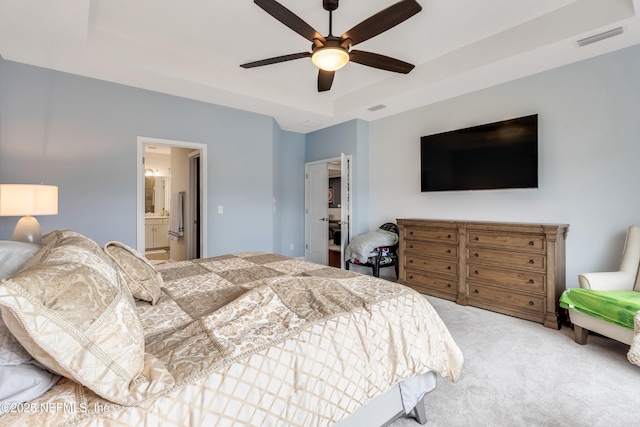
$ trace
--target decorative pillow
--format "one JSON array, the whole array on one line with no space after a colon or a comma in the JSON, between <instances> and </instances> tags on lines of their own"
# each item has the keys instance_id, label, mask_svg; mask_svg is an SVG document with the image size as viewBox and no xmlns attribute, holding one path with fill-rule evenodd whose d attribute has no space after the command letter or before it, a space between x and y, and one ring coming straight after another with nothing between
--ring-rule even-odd
<instances>
[{"instance_id":1,"label":"decorative pillow","mask_svg":"<svg viewBox=\"0 0 640 427\"><path fill-rule=\"evenodd\" d=\"M11 276L19 271L24 264L37 253L41 246L36 244L13 241L0 241L0 281Z\"/></svg>"},{"instance_id":2,"label":"decorative pillow","mask_svg":"<svg viewBox=\"0 0 640 427\"><path fill-rule=\"evenodd\" d=\"M122 243L115 241L110 241L105 245L104 250L115 262L119 267L125 278L125 280L134 297L138 299L151 302L151 304L155 304L161 296L161 288L163 284L162 278L160 274L147 259L134 249Z\"/></svg>"},{"instance_id":3,"label":"decorative pillow","mask_svg":"<svg viewBox=\"0 0 640 427\"><path fill-rule=\"evenodd\" d=\"M84 235L70 230L56 230L42 236L42 245L39 251L24 264L20 269L23 270L31 267L40 264L54 246L64 237L72 237L74 236L87 239Z\"/></svg>"},{"instance_id":4,"label":"decorative pillow","mask_svg":"<svg viewBox=\"0 0 640 427\"><path fill-rule=\"evenodd\" d=\"M21 271L0 284L0 310L6 325L13 335L34 358L51 371L67 377L85 386L104 398L123 405L134 405L160 392L173 385L173 379L157 359L145 356L143 330L130 292L122 276L111 260L95 242L80 234L63 232L50 242L45 242L46 250L41 262Z\"/></svg>"}]
</instances>

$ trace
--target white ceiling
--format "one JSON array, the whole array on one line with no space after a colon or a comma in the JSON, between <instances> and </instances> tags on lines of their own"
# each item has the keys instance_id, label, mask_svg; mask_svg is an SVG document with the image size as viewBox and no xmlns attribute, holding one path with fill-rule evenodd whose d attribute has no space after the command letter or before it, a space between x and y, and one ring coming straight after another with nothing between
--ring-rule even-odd
<instances>
[{"instance_id":1,"label":"white ceiling","mask_svg":"<svg viewBox=\"0 0 640 427\"><path fill-rule=\"evenodd\" d=\"M317 70L308 58L251 69L239 68L241 63L310 50L310 42L286 27L249 0L0 0L0 55L5 59L273 116L283 129L304 133L356 118L373 120L472 91L640 43L640 23L635 11L640 5L639 0L418 0L424 10L394 28L358 45L357 49L383 54L415 64L416 68L406 75L383 71L352 63L337 71L332 90L321 93L316 92ZM393 4L397 0L341 0L339 8L333 15L333 30L337 36L377 12ZM322 0L279 0L282 4L324 35L328 34L328 13L322 7ZM624 34L584 47L578 47L576 40L622 26ZM381 104L386 107L372 112L367 109Z\"/></svg>"}]
</instances>

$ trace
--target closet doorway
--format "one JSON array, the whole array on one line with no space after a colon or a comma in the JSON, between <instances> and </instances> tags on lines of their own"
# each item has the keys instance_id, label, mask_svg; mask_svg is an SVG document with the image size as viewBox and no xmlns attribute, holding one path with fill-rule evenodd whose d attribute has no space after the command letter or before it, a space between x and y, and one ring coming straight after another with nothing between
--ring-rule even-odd
<instances>
[{"instance_id":1,"label":"closet doorway","mask_svg":"<svg viewBox=\"0 0 640 427\"><path fill-rule=\"evenodd\" d=\"M206 223L200 219L206 218L206 145L198 143L143 137L138 137L137 206L137 250L145 255L154 264L205 257L207 252L206 243Z\"/></svg>"},{"instance_id":2,"label":"closet doorway","mask_svg":"<svg viewBox=\"0 0 640 427\"><path fill-rule=\"evenodd\" d=\"M351 231L352 204L351 155L342 154L341 157L312 162L305 164L305 259L320 264L344 268L344 253L350 239Z\"/></svg>"}]
</instances>

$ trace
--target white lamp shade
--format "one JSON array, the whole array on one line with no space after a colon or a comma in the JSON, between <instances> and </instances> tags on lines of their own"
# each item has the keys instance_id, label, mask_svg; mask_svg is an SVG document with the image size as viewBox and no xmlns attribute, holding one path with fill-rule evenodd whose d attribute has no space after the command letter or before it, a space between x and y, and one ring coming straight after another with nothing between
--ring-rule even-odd
<instances>
[{"instance_id":1,"label":"white lamp shade","mask_svg":"<svg viewBox=\"0 0 640 427\"><path fill-rule=\"evenodd\" d=\"M324 47L315 51L312 56L312 62L319 68L326 71L334 71L346 65L349 61L349 55L347 51L341 48L335 47Z\"/></svg>"},{"instance_id":2,"label":"white lamp shade","mask_svg":"<svg viewBox=\"0 0 640 427\"><path fill-rule=\"evenodd\" d=\"M49 185L11 184L0 184L0 216L50 215L58 215L58 187Z\"/></svg>"}]
</instances>

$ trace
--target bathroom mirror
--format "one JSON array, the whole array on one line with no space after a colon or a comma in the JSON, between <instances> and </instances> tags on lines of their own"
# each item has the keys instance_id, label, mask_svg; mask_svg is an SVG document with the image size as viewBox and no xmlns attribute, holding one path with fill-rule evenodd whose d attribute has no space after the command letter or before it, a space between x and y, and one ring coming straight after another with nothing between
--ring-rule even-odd
<instances>
[{"instance_id":1,"label":"bathroom mirror","mask_svg":"<svg viewBox=\"0 0 640 427\"><path fill-rule=\"evenodd\" d=\"M149 213L153 213L157 215L162 215L164 211L169 211L167 192L167 177L161 176L145 176L145 214Z\"/></svg>"}]
</instances>

